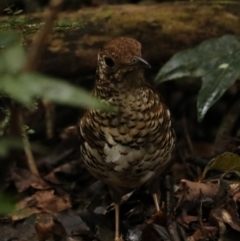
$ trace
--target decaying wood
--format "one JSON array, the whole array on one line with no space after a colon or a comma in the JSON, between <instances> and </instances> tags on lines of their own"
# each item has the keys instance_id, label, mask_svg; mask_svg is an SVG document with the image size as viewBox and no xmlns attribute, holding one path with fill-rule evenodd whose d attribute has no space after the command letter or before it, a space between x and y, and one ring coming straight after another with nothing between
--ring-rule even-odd
<instances>
[{"instance_id":1,"label":"decaying wood","mask_svg":"<svg viewBox=\"0 0 240 241\"><path fill-rule=\"evenodd\" d=\"M143 46L143 56L150 62L152 66L158 68L176 52L196 45L204 40L214 37L218 37L227 34L240 34L240 2L231 2L223 3L214 1L205 3L197 2L169 3L150 5L133 5L105 6L98 8L86 8L74 13L62 13L59 18L61 23L62 21L82 23L82 27L74 28L54 33L50 38L50 43L42 61L41 70L46 73L61 77L80 77L95 73L97 49L110 39L119 36L131 36L139 40Z\"/></svg>"}]
</instances>

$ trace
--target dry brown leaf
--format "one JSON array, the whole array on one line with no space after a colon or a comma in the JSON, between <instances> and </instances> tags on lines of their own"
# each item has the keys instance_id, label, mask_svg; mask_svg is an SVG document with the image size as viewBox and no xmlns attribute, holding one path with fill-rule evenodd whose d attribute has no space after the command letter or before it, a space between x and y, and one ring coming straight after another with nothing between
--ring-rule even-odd
<instances>
[{"instance_id":1,"label":"dry brown leaf","mask_svg":"<svg viewBox=\"0 0 240 241\"><path fill-rule=\"evenodd\" d=\"M205 227L201 229L196 230L188 239L188 241L201 241L212 240L216 240L216 239L218 235L218 231L219 231L217 227L213 227L209 226L210 227Z\"/></svg>"},{"instance_id":2,"label":"dry brown leaf","mask_svg":"<svg viewBox=\"0 0 240 241\"><path fill-rule=\"evenodd\" d=\"M35 228L38 238L39 241L45 241L50 238L52 238L56 241L58 237L62 238L67 236L67 233L65 229L61 223L51 214L47 213L39 213L37 216L37 218L35 224Z\"/></svg>"},{"instance_id":3,"label":"dry brown leaf","mask_svg":"<svg viewBox=\"0 0 240 241\"><path fill-rule=\"evenodd\" d=\"M39 241L44 241L52 237L52 228L54 224L53 219L53 215L48 213L39 213L37 216L35 223L35 228L38 238Z\"/></svg>"},{"instance_id":4,"label":"dry brown leaf","mask_svg":"<svg viewBox=\"0 0 240 241\"><path fill-rule=\"evenodd\" d=\"M17 221L22 220L32 215L32 214L36 214L40 212L41 211L34 207L32 208L26 208L21 210L17 210L17 211L11 214L10 215L11 220L13 221Z\"/></svg>"},{"instance_id":5,"label":"dry brown leaf","mask_svg":"<svg viewBox=\"0 0 240 241\"><path fill-rule=\"evenodd\" d=\"M11 178L14 182L16 187L19 192L22 192L26 190L31 187L42 190L43 189L47 189L51 187L44 181L44 180L30 172L29 170L15 167L15 168L11 170Z\"/></svg>"},{"instance_id":6,"label":"dry brown leaf","mask_svg":"<svg viewBox=\"0 0 240 241\"><path fill-rule=\"evenodd\" d=\"M39 191L34 194L33 197L35 197L37 201L37 205L36 206L44 211L49 212L60 212L67 209L71 208L71 206L70 199L68 195L61 196L57 196L54 194L54 190L41 190L43 191Z\"/></svg>"},{"instance_id":7,"label":"dry brown leaf","mask_svg":"<svg viewBox=\"0 0 240 241\"><path fill-rule=\"evenodd\" d=\"M207 183L198 182L194 182L183 179L179 185L179 187L176 193L178 197L178 202L176 206L176 208L181 207L185 204L188 203L188 204L192 202L201 202L202 198L205 197L215 197L217 194L219 189L219 185L216 183L207 182Z\"/></svg>"},{"instance_id":8,"label":"dry brown leaf","mask_svg":"<svg viewBox=\"0 0 240 241\"><path fill-rule=\"evenodd\" d=\"M63 177L68 177L68 179L74 179L74 176L77 176L79 173L80 168L81 170L81 164L78 159L77 161L72 161L59 166L52 171L47 175L43 178L46 180L52 183L57 184L63 183L65 181Z\"/></svg>"},{"instance_id":9,"label":"dry brown leaf","mask_svg":"<svg viewBox=\"0 0 240 241\"><path fill-rule=\"evenodd\" d=\"M240 221L238 213L238 208L234 200L232 199L231 199L221 207L214 209L213 213L213 217L214 217L219 221L226 223L232 227L234 229L238 231L240 231Z\"/></svg>"},{"instance_id":10,"label":"dry brown leaf","mask_svg":"<svg viewBox=\"0 0 240 241\"><path fill-rule=\"evenodd\" d=\"M39 213L41 211L36 207L37 201L34 197L30 196L30 197L25 198L17 203L16 206L16 211L10 215L12 221L16 221L21 220L28 217L33 214Z\"/></svg>"},{"instance_id":11,"label":"dry brown leaf","mask_svg":"<svg viewBox=\"0 0 240 241\"><path fill-rule=\"evenodd\" d=\"M180 217L179 218L181 219L181 223L186 224L190 224L190 223L198 221L199 217L198 216L194 216L188 215L186 211L184 210L183 210Z\"/></svg>"},{"instance_id":12,"label":"dry brown leaf","mask_svg":"<svg viewBox=\"0 0 240 241\"><path fill-rule=\"evenodd\" d=\"M20 220L25 218L33 214L37 214L43 211L46 212L60 212L67 209L71 208L71 204L70 199L68 195L60 196L58 196L54 194L54 190L40 190L33 195L24 199L17 203L16 208L17 206L17 211L10 215L11 219L14 221Z\"/></svg>"}]
</instances>

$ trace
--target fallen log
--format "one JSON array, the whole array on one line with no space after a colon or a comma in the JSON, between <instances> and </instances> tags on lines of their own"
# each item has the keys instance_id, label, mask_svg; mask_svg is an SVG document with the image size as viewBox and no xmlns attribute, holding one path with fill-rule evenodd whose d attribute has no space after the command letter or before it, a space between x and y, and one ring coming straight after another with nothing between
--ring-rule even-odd
<instances>
[{"instance_id":1,"label":"fallen log","mask_svg":"<svg viewBox=\"0 0 240 241\"><path fill-rule=\"evenodd\" d=\"M41 71L48 74L65 78L73 78L95 74L97 49L107 41L118 36L130 36L139 40L142 44L144 57L150 62L153 67L157 69L175 53L181 50L192 47L205 40L210 38L217 37L227 34L233 34L240 35L240 2L216 2L186 2L168 3L148 5L126 5L104 6L97 8L85 8L75 12L59 14L58 27L49 38L49 43L44 54L40 67ZM33 15L32 22L41 22L41 15ZM26 36L29 41L34 35L30 34Z\"/></svg>"}]
</instances>

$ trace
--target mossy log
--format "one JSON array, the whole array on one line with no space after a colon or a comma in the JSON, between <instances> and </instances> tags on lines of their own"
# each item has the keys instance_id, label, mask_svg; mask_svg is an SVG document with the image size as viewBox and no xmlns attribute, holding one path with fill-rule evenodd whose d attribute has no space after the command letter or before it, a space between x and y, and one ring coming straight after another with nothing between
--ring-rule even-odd
<instances>
[{"instance_id":1,"label":"mossy log","mask_svg":"<svg viewBox=\"0 0 240 241\"><path fill-rule=\"evenodd\" d=\"M42 60L40 70L48 74L65 78L86 76L95 72L97 51L99 47L112 38L119 36L130 36L136 38L142 43L144 56L153 67L157 69L175 53L181 50L192 47L205 40L210 38L217 37L227 34L240 34L240 2L207 2L186 2L168 3L149 5L127 5L103 6L99 8L85 8L76 12L68 13L61 13L58 20L61 31L55 31L51 37L45 54ZM80 23L81 27L77 27L65 28L62 23ZM30 35L26 37L30 39L35 35ZM40 19L38 14L35 20Z\"/></svg>"}]
</instances>

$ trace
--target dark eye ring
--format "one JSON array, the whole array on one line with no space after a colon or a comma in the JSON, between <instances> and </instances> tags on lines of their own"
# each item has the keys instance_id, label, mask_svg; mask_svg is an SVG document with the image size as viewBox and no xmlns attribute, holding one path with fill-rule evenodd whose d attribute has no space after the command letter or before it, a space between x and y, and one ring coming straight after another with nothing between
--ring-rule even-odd
<instances>
[{"instance_id":1,"label":"dark eye ring","mask_svg":"<svg viewBox=\"0 0 240 241\"><path fill-rule=\"evenodd\" d=\"M137 61L135 57L133 57L132 62L132 64L135 64Z\"/></svg>"},{"instance_id":2,"label":"dark eye ring","mask_svg":"<svg viewBox=\"0 0 240 241\"><path fill-rule=\"evenodd\" d=\"M112 58L108 57L104 57L105 64L109 67L112 67L110 68L114 67L115 64Z\"/></svg>"}]
</instances>

